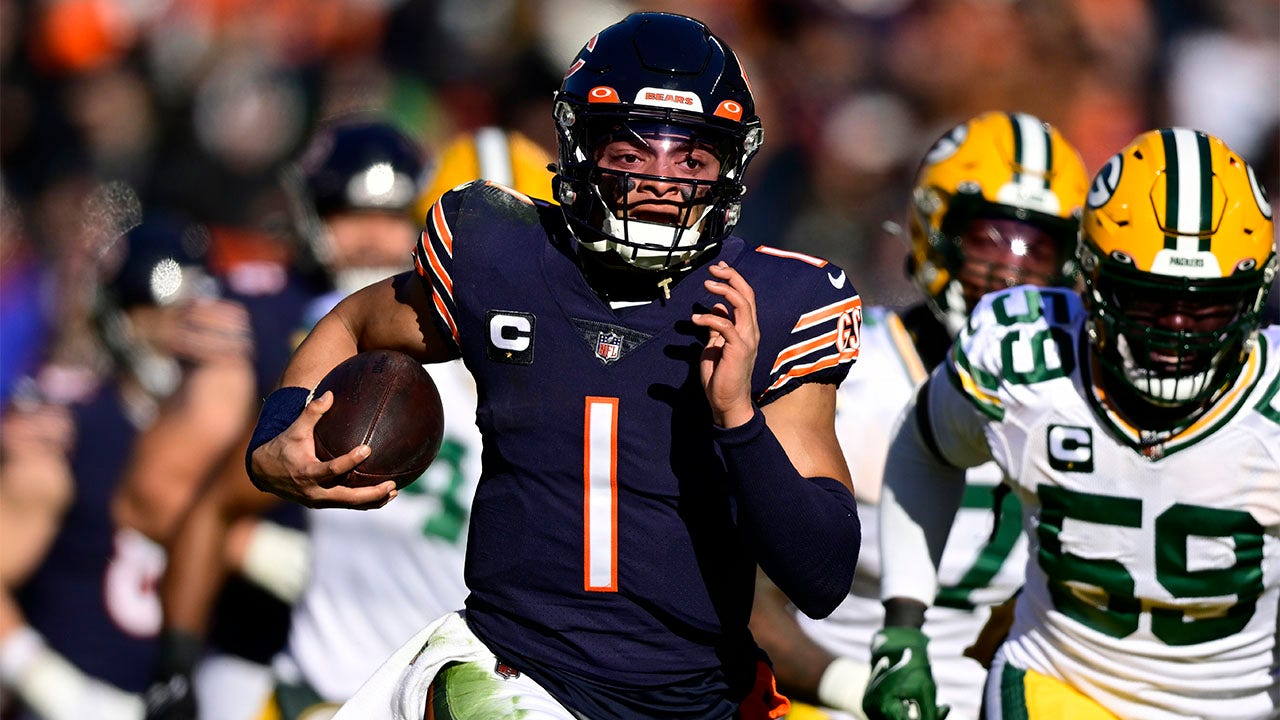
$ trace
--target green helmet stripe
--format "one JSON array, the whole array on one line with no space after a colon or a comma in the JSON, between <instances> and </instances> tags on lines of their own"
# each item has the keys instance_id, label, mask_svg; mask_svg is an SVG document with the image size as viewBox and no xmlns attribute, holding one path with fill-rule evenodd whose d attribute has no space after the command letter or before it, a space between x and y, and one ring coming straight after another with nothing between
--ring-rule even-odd
<instances>
[{"instance_id":1,"label":"green helmet stripe","mask_svg":"<svg viewBox=\"0 0 1280 720\"><path fill-rule=\"evenodd\" d=\"M1178 236L1185 238L1182 250L1209 251L1209 239L1205 235L1212 230L1213 212L1212 160L1208 137L1203 133L1183 128L1168 128L1160 130L1166 157L1166 225L1172 232L1165 237L1165 248L1178 248ZM1192 245L1189 236L1199 236Z\"/></svg>"},{"instance_id":2,"label":"green helmet stripe","mask_svg":"<svg viewBox=\"0 0 1280 720\"><path fill-rule=\"evenodd\" d=\"M1166 199L1165 216L1166 226L1176 229L1178 225L1179 204L1181 183L1176 141L1174 137L1174 131L1170 129L1162 129L1161 133L1166 161ZM1165 249L1177 249L1177 236L1166 234L1164 244Z\"/></svg>"},{"instance_id":3,"label":"green helmet stripe","mask_svg":"<svg viewBox=\"0 0 1280 720\"><path fill-rule=\"evenodd\" d=\"M1200 171L1199 175L1200 195L1199 199L1200 215L1199 232L1205 235L1200 238L1198 250L1206 252L1210 250L1210 239L1207 234L1212 231L1213 213L1213 192L1211 151L1208 138L1204 133L1196 132L1195 137Z\"/></svg>"}]
</instances>

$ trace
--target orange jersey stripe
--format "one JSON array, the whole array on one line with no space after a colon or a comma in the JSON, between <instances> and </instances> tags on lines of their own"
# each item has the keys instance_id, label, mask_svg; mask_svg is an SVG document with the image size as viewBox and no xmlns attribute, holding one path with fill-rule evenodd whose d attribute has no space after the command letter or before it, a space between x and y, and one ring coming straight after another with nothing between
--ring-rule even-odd
<instances>
[{"instance_id":1,"label":"orange jersey stripe","mask_svg":"<svg viewBox=\"0 0 1280 720\"><path fill-rule=\"evenodd\" d=\"M438 313L448 326L451 334L456 344L460 346L458 330L456 324L443 300L436 289L433 285L432 290L432 299Z\"/></svg>"},{"instance_id":2,"label":"orange jersey stripe","mask_svg":"<svg viewBox=\"0 0 1280 720\"><path fill-rule=\"evenodd\" d=\"M444 286L451 300L452 298L453 285L451 277L440 260L432 244L428 241L424 241L422 245L427 255L432 271ZM420 268L419 271L421 273L425 271Z\"/></svg>"},{"instance_id":3,"label":"orange jersey stripe","mask_svg":"<svg viewBox=\"0 0 1280 720\"><path fill-rule=\"evenodd\" d=\"M795 259L802 261L820 268L828 264L828 261L817 257L797 252L784 250L764 245L756 247L756 252L783 258Z\"/></svg>"},{"instance_id":4,"label":"orange jersey stripe","mask_svg":"<svg viewBox=\"0 0 1280 720\"><path fill-rule=\"evenodd\" d=\"M775 372L784 364L826 346L835 346L838 331L834 330L828 333L789 347L783 350L778 356L770 372Z\"/></svg>"},{"instance_id":5,"label":"orange jersey stripe","mask_svg":"<svg viewBox=\"0 0 1280 720\"><path fill-rule=\"evenodd\" d=\"M618 538L617 534L618 508L617 488L618 412L619 399L615 397L586 396L585 400L583 477L584 481L584 590L588 592L616 592L618 588ZM597 520L599 508L593 507L592 499L597 497L598 487L594 487L593 464L592 452L595 445L592 435L593 406L610 406L609 447L607 461L607 470L609 486L609 505L607 514L610 541L609 554L609 577L607 582L602 584L592 580L593 554L603 549L594 547L592 527L593 520Z\"/></svg>"},{"instance_id":6,"label":"orange jersey stripe","mask_svg":"<svg viewBox=\"0 0 1280 720\"><path fill-rule=\"evenodd\" d=\"M859 295L815 310L801 316L792 330L793 333L815 326L823 322L837 318L842 314L862 307L862 301Z\"/></svg>"},{"instance_id":7,"label":"orange jersey stripe","mask_svg":"<svg viewBox=\"0 0 1280 720\"><path fill-rule=\"evenodd\" d=\"M452 256L452 252L453 239L451 231L444 217L441 204L438 202L433 205L432 212L432 226L435 230L447 252Z\"/></svg>"},{"instance_id":8,"label":"orange jersey stripe","mask_svg":"<svg viewBox=\"0 0 1280 720\"><path fill-rule=\"evenodd\" d=\"M794 379L835 366L842 363L849 362L856 358L859 353L855 348L843 352L830 355L809 364L794 367L781 376L768 388L766 392L774 390Z\"/></svg>"}]
</instances>

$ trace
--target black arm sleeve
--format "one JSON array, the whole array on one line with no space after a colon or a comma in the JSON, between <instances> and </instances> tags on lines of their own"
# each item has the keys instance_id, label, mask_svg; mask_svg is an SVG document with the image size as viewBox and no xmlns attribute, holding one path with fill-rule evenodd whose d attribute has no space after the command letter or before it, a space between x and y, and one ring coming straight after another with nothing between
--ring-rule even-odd
<instances>
[{"instance_id":1,"label":"black arm sleeve","mask_svg":"<svg viewBox=\"0 0 1280 720\"><path fill-rule=\"evenodd\" d=\"M738 521L755 552L760 567L803 613L815 619L829 615L849 592L860 549L861 528L853 495L841 482L827 477L802 478L758 409L750 421L733 429L716 428L716 439L725 458L734 487Z\"/></svg>"}]
</instances>

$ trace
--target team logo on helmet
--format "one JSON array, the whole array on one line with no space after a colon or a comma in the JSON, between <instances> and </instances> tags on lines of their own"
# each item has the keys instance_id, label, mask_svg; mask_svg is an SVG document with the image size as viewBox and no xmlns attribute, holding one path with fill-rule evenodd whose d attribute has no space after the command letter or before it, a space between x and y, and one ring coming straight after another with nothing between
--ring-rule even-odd
<instances>
[{"instance_id":1,"label":"team logo on helmet","mask_svg":"<svg viewBox=\"0 0 1280 720\"><path fill-rule=\"evenodd\" d=\"M925 165L935 164L955 154L968 137L968 124L960 124L938 139L926 154L923 161Z\"/></svg>"},{"instance_id":2,"label":"team logo on helmet","mask_svg":"<svg viewBox=\"0 0 1280 720\"><path fill-rule=\"evenodd\" d=\"M1096 175L1089 191L1086 201L1090 208L1097 208L1107 203L1114 194L1118 186L1123 164L1123 154L1116 154L1109 159L1107 163Z\"/></svg>"},{"instance_id":3,"label":"team logo on helmet","mask_svg":"<svg viewBox=\"0 0 1280 720\"><path fill-rule=\"evenodd\" d=\"M1252 192L1260 210L1266 219L1272 219L1272 208L1266 196L1266 192L1257 179L1252 166L1246 166L1247 174Z\"/></svg>"},{"instance_id":4,"label":"team logo on helmet","mask_svg":"<svg viewBox=\"0 0 1280 720\"><path fill-rule=\"evenodd\" d=\"M620 97L615 89L607 86L598 86L591 89L588 98L591 103L601 102L614 103L621 103Z\"/></svg>"}]
</instances>

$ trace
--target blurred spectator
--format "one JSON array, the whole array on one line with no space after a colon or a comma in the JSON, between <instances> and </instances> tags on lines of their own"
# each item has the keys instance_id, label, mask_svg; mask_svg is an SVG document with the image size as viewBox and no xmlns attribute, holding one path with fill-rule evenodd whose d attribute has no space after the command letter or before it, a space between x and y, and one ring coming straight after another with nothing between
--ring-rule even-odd
<instances>
[{"instance_id":1,"label":"blurred spectator","mask_svg":"<svg viewBox=\"0 0 1280 720\"><path fill-rule=\"evenodd\" d=\"M1267 134L1280 120L1280 31L1280 3L1251 0L1222 0L1206 4L1206 25L1196 27L1173 39L1168 52L1168 110L1170 123L1196 128L1219 136L1251 163L1263 163L1270 139Z\"/></svg>"},{"instance_id":2,"label":"blurred spectator","mask_svg":"<svg viewBox=\"0 0 1280 720\"><path fill-rule=\"evenodd\" d=\"M158 214L126 231L127 225L104 224L93 268L93 336L111 362L104 374L52 363L25 384L0 429L0 544L6 549L0 571L0 685L21 700L18 718L132 720L141 716L142 703L136 694L146 686L154 660L161 617L155 586L165 563L163 550L112 512L111 497L139 433L159 417L186 416L193 406L211 410L187 419L204 437L233 439L252 401L251 347L244 308L218 299L219 285L204 270L207 237L196 226ZM170 484L166 492L167 524L175 526L192 489ZM179 449L194 463L199 453L187 445Z\"/></svg>"},{"instance_id":3,"label":"blurred spectator","mask_svg":"<svg viewBox=\"0 0 1280 720\"><path fill-rule=\"evenodd\" d=\"M219 0L196 3L140 3L121 0L1 0L0 58L4 63L0 150L20 206L25 206L69 174L130 181L147 203L162 199L211 224L240 225L236 212L249 204L318 122L355 111L384 112L431 146L455 134L491 123L519 130L544 147L553 145L544 119L558 74L584 30L639 6L635 2L571 0ZM897 243L880 233L880 223L897 215L876 200L902 190L911 167L863 167L840 150L909 157L945 126L987 109L1035 112L1077 139L1088 168L1095 169L1113 148L1146 127L1177 122L1197 126L1230 138L1247 155L1261 151L1259 130L1280 114L1276 76L1279 5L1248 0L1178 3L1164 0L691 0L646 4L703 17L747 55L758 76L752 78L770 134L748 180L756 187L742 231L751 241L812 247L820 253L843 235L847 262L868 265L860 276L885 279L885 301L895 292ZM38 243L50 234L37 223L29 233Z\"/></svg>"},{"instance_id":4,"label":"blurred spectator","mask_svg":"<svg viewBox=\"0 0 1280 720\"><path fill-rule=\"evenodd\" d=\"M44 349L50 329L48 323L50 315L47 305L52 277L44 260L33 246L25 231L25 222L17 203L0 184L0 328L4 329L0 337L0 408L7 404L18 378L33 371Z\"/></svg>"}]
</instances>

